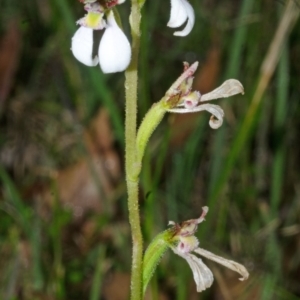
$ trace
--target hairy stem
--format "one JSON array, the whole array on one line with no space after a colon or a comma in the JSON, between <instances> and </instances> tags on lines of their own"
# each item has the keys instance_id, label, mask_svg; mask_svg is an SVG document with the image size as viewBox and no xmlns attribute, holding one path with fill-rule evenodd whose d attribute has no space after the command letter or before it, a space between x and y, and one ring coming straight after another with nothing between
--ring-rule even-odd
<instances>
[{"instance_id":1,"label":"hairy stem","mask_svg":"<svg viewBox=\"0 0 300 300\"><path fill-rule=\"evenodd\" d=\"M131 226L132 244L133 242L132 255L131 286L131 295L130 299L135 300L140 300L142 296L142 273L143 251L143 242L141 230L138 200L138 179L135 175L136 163L136 131L137 109L137 96L138 74L138 58L140 42L140 22L141 16L140 11L140 7L137 0L131 0L131 11L130 20L132 39L132 60L125 74L126 79L125 82L126 104L125 119L125 164L126 178L128 197L129 221Z\"/></svg>"}]
</instances>

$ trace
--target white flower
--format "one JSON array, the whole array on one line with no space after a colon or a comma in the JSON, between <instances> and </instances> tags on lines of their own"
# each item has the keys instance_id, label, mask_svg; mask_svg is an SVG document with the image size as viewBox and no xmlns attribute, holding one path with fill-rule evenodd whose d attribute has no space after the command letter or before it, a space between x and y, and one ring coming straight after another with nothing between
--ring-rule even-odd
<instances>
[{"instance_id":1,"label":"white flower","mask_svg":"<svg viewBox=\"0 0 300 300\"><path fill-rule=\"evenodd\" d=\"M197 288L197 292L201 292L208 288L212 285L214 279L213 275L211 271L203 262L200 258L190 252L195 252L228 268L239 273L243 277L239 280L245 280L249 277L249 273L244 266L235 262L216 255L199 247L199 242L194 234L197 229L198 224L204 221L204 218L208 211L208 207L203 207L203 212L200 218L186 221L180 224L171 221L168 225L173 225L176 232L176 237L178 240L177 245L172 247L173 252L186 260L190 267L192 271L193 275Z\"/></svg>"},{"instance_id":2,"label":"white flower","mask_svg":"<svg viewBox=\"0 0 300 300\"><path fill-rule=\"evenodd\" d=\"M188 63L184 63L184 72L175 82L166 93L165 100L168 107L166 110L173 113L191 113L205 110L211 113L212 115L209 122L210 127L217 130L223 123L224 112L220 106L211 104L203 104L203 102L209 101L215 99L229 97L240 93L244 94L244 89L241 83L235 79L226 80L223 84L211 92L203 95L198 91L192 91L193 76L198 66L198 62L193 63L190 67ZM169 101L170 105L168 105Z\"/></svg>"},{"instance_id":3,"label":"white flower","mask_svg":"<svg viewBox=\"0 0 300 300\"><path fill-rule=\"evenodd\" d=\"M131 48L129 42L127 38L123 32L119 27L116 22L112 10L110 12L107 19L107 26L103 36L100 43L98 54L100 66L104 73L111 73L124 71L128 66L130 62L131 56Z\"/></svg>"},{"instance_id":4,"label":"white flower","mask_svg":"<svg viewBox=\"0 0 300 300\"><path fill-rule=\"evenodd\" d=\"M184 23L187 19L187 23L185 27L182 31L176 31L173 35L180 36L184 36L188 35L191 31L194 25L195 19L194 11L193 8L187 0L171 0L171 13L169 21L167 25L168 27L175 28L179 27L184 24Z\"/></svg>"},{"instance_id":5,"label":"white flower","mask_svg":"<svg viewBox=\"0 0 300 300\"><path fill-rule=\"evenodd\" d=\"M92 0L84 1L84 9L89 13L84 17L76 22L81 26L76 32L72 39L72 45L71 50L76 59L88 66L96 66L99 62L101 70L105 73L112 73L124 71L129 65L131 57L131 48L128 40L126 36L117 24L112 9L105 8L98 3ZM94 45L93 42L93 30L101 30L105 28L105 30L98 49L98 54L93 54ZM121 4L125 0L118 0L120 1L109 2L110 8L117 4ZM106 21L104 18L106 10L107 14Z\"/></svg>"}]
</instances>

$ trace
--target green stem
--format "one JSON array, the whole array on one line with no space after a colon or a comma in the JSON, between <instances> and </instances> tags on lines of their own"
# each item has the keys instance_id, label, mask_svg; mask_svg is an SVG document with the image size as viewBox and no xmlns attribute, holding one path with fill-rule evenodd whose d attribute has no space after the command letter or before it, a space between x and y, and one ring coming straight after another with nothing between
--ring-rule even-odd
<instances>
[{"instance_id":1,"label":"green stem","mask_svg":"<svg viewBox=\"0 0 300 300\"><path fill-rule=\"evenodd\" d=\"M134 176L136 163L136 140L137 106L138 67L138 58L140 42L140 20L141 18L140 7L137 0L131 0L131 11L130 20L132 39L132 60L125 74L126 79L125 82L126 104L125 119L125 167L128 198L129 221L131 226L132 244L133 242L132 255L131 286L131 295L130 299L135 300L140 300L142 296L142 280L143 242L140 223L138 199L138 177Z\"/></svg>"}]
</instances>

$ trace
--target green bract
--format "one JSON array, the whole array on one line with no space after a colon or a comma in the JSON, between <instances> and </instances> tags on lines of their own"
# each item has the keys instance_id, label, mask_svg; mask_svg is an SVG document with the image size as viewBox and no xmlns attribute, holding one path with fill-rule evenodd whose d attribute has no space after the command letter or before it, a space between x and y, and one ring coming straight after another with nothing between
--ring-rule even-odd
<instances>
[{"instance_id":1,"label":"green bract","mask_svg":"<svg viewBox=\"0 0 300 300\"><path fill-rule=\"evenodd\" d=\"M174 228L170 228L161 233L156 236L148 247L146 251L144 256L143 267L143 293L145 293L148 284L156 269L156 268L160 261L162 257L168 249L168 247L176 246L176 244L178 241L174 236L176 232L175 232Z\"/></svg>"}]
</instances>

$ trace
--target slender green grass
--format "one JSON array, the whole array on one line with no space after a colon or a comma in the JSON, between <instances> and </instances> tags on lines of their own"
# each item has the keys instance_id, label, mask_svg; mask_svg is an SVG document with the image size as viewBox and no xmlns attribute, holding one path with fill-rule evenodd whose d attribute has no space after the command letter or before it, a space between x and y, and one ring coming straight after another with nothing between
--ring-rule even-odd
<instances>
[{"instance_id":1,"label":"slender green grass","mask_svg":"<svg viewBox=\"0 0 300 300\"><path fill-rule=\"evenodd\" d=\"M1 165L0 167L0 177L2 184L4 188L3 192L5 193L4 196L5 197L4 208L8 208L11 213L12 211L12 216L28 237L30 234L30 225L31 209L24 204L20 195L15 185L5 170Z\"/></svg>"},{"instance_id":2,"label":"slender green grass","mask_svg":"<svg viewBox=\"0 0 300 300\"><path fill-rule=\"evenodd\" d=\"M40 218L38 216L34 216L35 219L33 223L33 228L31 236L32 257L33 267L32 265L33 279L33 286L34 290L41 290L44 286L45 282L44 275L42 269L42 260L41 262L42 256L42 226Z\"/></svg>"},{"instance_id":3,"label":"slender green grass","mask_svg":"<svg viewBox=\"0 0 300 300\"><path fill-rule=\"evenodd\" d=\"M208 207L214 208L217 200L215 195L221 194L221 187L217 184L221 174L223 173L225 162L232 151L232 150L224 157L222 149L223 149L228 136L227 132L226 123L216 133L214 137L214 144L212 152L212 157L211 159L212 163L209 182L209 192ZM231 78L239 78L242 59L241 60L243 48L246 42L248 31L249 33L249 26L239 26L235 31L230 45L228 48L228 63L224 72L224 80ZM254 0L245 0L241 2L238 18L242 19L251 14L254 4ZM218 240L225 236L224 231L226 227L226 206L221 210L224 214L219 217L219 222L217 232ZM224 103L225 109L230 104ZM246 101L243 99L239 99L239 101ZM230 99L229 103L232 103L232 99ZM245 87L247 94L247 87Z\"/></svg>"},{"instance_id":4,"label":"slender green grass","mask_svg":"<svg viewBox=\"0 0 300 300\"><path fill-rule=\"evenodd\" d=\"M287 47L285 45L279 64L277 74L277 83L276 100L274 110L274 156L272 164L272 169L270 207L268 219L269 223L273 219L278 217L279 205L283 194L282 190L283 186L283 181L285 170L285 157L284 134L283 136L284 129L284 125L286 122L286 116L288 96L289 78L289 71ZM273 231L269 237L265 260L272 266L273 275L270 283L271 287L267 285L263 289L262 299L270 299L269 289L274 290L276 285L282 278L282 268L280 264L272 264L273 261L282 261L282 252L279 244L280 242Z\"/></svg>"},{"instance_id":5,"label":"slender green grass","mask_svg":"<svg viewBox=\"0 0 300 300\"><path fill-rule=\"evenodd\" d=\"M96 300L100 298L101 294L102 285L104 272L104 266L103 262L105 261L105 254L106 256L105 246L100 246L97 252L97 256L96 267L94 273L90 295L89 300Z\"/></svg>"},{"instance_id":6,"label":"slender green grass","mask_svg":"<svg viewBox=\"0 0 300 300\"><path fill-rule=\"evenodd\" d=\"M289 96L289 78L290 70L289 65L288 48L286 44L285 46L279 63L277 75L277 88L274 109L274 155L272 171L271 192L271 216L276 217L279 209L280 201L282 197L283 193L283 186L285 170L286 153L284 136L287 112L287 108Z\"/></svg>"}]
</instances>

